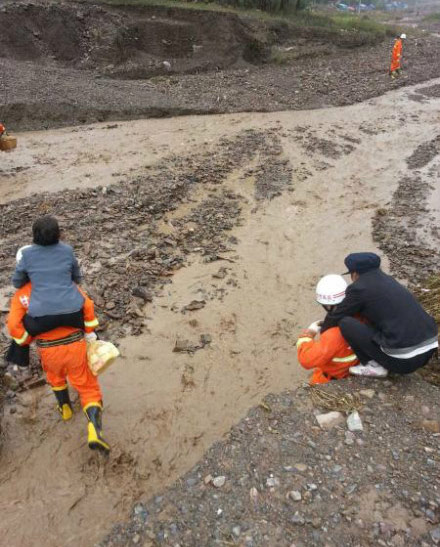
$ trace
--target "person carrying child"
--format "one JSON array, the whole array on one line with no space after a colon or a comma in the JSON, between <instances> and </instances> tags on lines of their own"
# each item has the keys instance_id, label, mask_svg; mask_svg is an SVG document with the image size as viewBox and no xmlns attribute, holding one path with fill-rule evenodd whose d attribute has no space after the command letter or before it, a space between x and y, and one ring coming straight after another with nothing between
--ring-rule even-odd
<instances>
[{"instance_id":1,"label":"person carrying child","mask_svg":"<svg viewBox=\"0 0 440 547\"><path fill-rule=\"evenodd\" d=\"M66 326L81 328L85 327L82 309L84 302L84 298L77 286L81 281L81 272L72 248L67 244L60 242L60 230L58 222L53 216L45 215L35 221L32 228L33 234L33 244L23 247L18 251L16 268L12 278L12 283L16 289L23 287L28 282L32 282L32 293L26 317L24 319L24 324L28 333L33 336L50 330L57 327Z\"/></svg>"},{"instance_id":2,"label":"person carrying child","mask_svg":"<svg viewBox=\"0 0 440 547\"><path fill-rule=\"evenodd\" d=\"M78 288L84 302L83 311L86 324L91 325L83 330L67 326L61 326L33 337L28 333L24 324L24 320L33 297L33 285L29 282L16 291L11 300L10 309L7 321L8 330L16 345L21 348L29 348L30 343L35 342L44 372L48 383L51 387L56 399L59 412L64 421L71 420L73 413L73 408L70 399L67 380L79 394L81 405L88 421L88 446L92 449L98 449L107 454L110 450L110 446L103 437L102 430L102 413L103 409L102 396L98 378L94 376L88 366L87 357L86 342L89 337L96 338L94 330L98 325L98 321L95 315L93 301Z\"/></svg>"}]
</instances>

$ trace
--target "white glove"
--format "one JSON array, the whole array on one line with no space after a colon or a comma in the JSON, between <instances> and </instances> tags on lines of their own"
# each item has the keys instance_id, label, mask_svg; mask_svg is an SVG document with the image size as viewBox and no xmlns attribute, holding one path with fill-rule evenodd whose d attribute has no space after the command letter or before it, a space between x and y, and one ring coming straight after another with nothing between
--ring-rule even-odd
<instances>
[{"instance_id":1,"label":"white glove","mask_svg":"<svg viewBox=\"0 0 440 547\"><path fill-rule=\"evenodd\" d=\"M309 325L308 329L316 334L318 334L321 330L321 326L322 322L320 321L316 321Z\"/></svg>"},{"instance_id":2,"label":"white glove","mask_svg":"<svg viewBox=\"0 0 440 547\"><path fill-rule=\"evenodd\" d=\"M85 338L86 342L90 343L93 342L97 340L97 336L95 332L90 332L92 333L85 333Z\"/></svg>"}]
</instances>

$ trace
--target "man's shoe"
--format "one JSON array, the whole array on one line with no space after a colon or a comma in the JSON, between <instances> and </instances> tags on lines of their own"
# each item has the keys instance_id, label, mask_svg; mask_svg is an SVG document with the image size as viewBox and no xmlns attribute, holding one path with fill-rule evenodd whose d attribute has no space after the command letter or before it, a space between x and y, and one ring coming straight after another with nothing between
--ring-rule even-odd
<instances>
[{"instance_id":1,"label":"man's shoe","mask_svg":"<svg viewBox=\"0 0 440 547\"><path fill-rule=\"evenodd\" d=\"M60 413L62 417L63 421L67 421L71 419L73 415L73 411L71 403L67 385L61 387L51 387L57 400L57 408Z\"/></svg>"},{"instance_id":2,"label":"man's shoe","mask_svg":"<svg viewBox=\"0 0 440 547\"><path fill-rule=\"evenodd\" d=\"M354 366L349 369L350 374L357 376L364 376L369 377L384 378L388 376L388 371L378 363L374 361L370 361L365 365L360 365Z\"/></svg>"},{"instance_id":3,"label":"man's shoe","mask_svg":"<svg viewBox=\"0 0 440 547\"><path fill-rule=\"evenodd\" d=\"M102 436L102 406L98 403L90 403L83 408L89 422L88 425L88 445L90 449L95 450L97 449L109 454L110 449L109 445Z\"/></svg>"}]
</instances>

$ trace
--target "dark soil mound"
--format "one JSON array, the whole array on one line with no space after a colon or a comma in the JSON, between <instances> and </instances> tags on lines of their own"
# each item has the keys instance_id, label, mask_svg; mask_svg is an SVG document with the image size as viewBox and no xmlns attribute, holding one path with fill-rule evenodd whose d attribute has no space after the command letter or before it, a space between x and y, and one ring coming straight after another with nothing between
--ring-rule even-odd
<instances>
[{"instance_id":1,"label":"dark soil mound","mask_svg":"<svg viewBox=\"0 0 440 547\"><path fill-rule=\"evenodd\" d=\"M129 6L121 7L75 4L25 4L11 5L0 14L1 57L23 61L36 61L40 63L56 63L63 66L82 69L94 69L112 77L131 78L144 78L168 72L188 73L228 67L244 60L258 62L265 53L265 49L237 16L231 14L159 8L148 8Z\"/></svg>"}]
</instances>

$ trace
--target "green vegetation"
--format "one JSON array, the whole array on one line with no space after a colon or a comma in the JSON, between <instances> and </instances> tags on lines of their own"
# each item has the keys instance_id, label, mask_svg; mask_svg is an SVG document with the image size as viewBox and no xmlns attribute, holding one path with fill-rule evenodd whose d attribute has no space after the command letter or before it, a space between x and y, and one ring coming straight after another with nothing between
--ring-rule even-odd
<instances>
[{"instance_id":1,"label":"green vegetation","mask_svg":"<svg viewBox=\"0 0 440 547\"><path fill-rule=\"evenodd\" d=\"M189 2L177 0L100 0L105 3L117 5L159 6L163 7L223 12L254 17L258 19L287 22L292 25L301 27L325 29L335 32L359 33L374 41L397 34L396 29L389 26L368 15L362 15L333 12L320 12L308 10L295 11L296 0L290 0L290 4L284 0L231 0L238 4L234 7L221 2L229 2L229 0L216 0L220 3L210 2ZM272 4L274 10L251 9L250 5L264 2L267 7ZM301 0L305 3L310 0ZM281 10L280 6L285 6Z\"/></svg>"},{"instance_id":2,"label":"green vegetation","mask_svg":"<svg viewBox=\"0 0 440 547\"><path fill-rule=\"evenodd\" d=\"M426 16L423 19L424 22L429 22L433 23L440 22L440 12L436 12L438 13L433 13Z\"/></svg>"}]
</instances>

